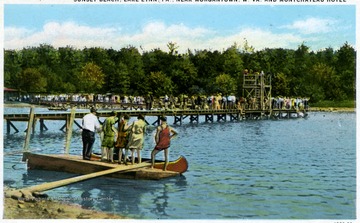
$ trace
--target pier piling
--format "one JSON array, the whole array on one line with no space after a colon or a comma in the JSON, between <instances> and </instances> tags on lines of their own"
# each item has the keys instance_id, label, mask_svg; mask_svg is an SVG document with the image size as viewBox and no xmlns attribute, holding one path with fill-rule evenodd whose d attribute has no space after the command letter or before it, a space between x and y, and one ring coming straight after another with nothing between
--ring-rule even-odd
<instances>
[{"instance_id":1,"label":"pier piling","mask_svg":"<svg viewBox=\"0 0 360 223\"><path fill-rule=\"evenodd\" d=\"M29 151L29 146L31 134L34 128L33 128L35 112L34 113L35 108L33 107L31 107L29 118L28 126L27 127L25 141L23 150L25 151L23 152Z\"/></svg>"},{"instance_id":2,"label":"pier piling","mask_svg":"<svg viewBox=\"0 0 360 223\"><path fill-rule=\"evenodd\" d=\"M70 116L68 116L67 121L67 127L66 131L67 135L66 134L66 139L65 154L69 154L70 147L72 134L74 120L75 118L75 108L72 108Z\"/></svg>"}]
</instances>

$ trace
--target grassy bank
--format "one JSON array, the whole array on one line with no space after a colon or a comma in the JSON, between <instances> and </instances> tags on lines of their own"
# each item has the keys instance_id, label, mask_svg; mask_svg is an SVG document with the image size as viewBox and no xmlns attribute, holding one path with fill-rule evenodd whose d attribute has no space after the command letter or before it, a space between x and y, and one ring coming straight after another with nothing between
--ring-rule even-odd
<instances>
[{"instance_id":1,"label":"grassy bank","mask_svg":"<svg viewBox=\"0 0 360 223\"><path fill-rule=\"evenodd\" d=\"M354 100L348 100L344 101L321 101L313 103L310 103L310 107L328 108L332 107L333 108L355 108L356 106L356 101Z\"/></svg>"},{"instance_id":2,"label":"grassy bank","mask_svg":"<svg viewBox=\"0 0 360 223\"><path fill-rule=\"evenodd\" d=\"M315 111L334 112L355 112L356 108L356 101L354 100L349 100L345 101L322 101L314 103L310 103L310 107L309 111Z\"/></svg>"}]
</instances>

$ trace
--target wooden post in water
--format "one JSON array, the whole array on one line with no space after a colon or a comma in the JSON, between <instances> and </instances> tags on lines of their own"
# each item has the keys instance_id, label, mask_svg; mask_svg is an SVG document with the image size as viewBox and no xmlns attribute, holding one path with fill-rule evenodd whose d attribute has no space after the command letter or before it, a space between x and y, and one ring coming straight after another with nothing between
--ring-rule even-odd
<instances>
[{"instance_id":1,"label":"wooden post in water","mask_svg":"<svg viewBox=\"0 0 360 223\"><path fill-rule=\"evenodd\" d=\"M30 114L27 128L26 134L25 141L23 149L24 153L25 152L29 151L29 146L31 134L32 134L33 130L32 130L34 127L33 122L34 124L34 115L35 117L34 112L35 108L32 106L30 110Z\"/></svg>"},{"instance_id":2,"label":"wooden post in water","mask_svg":"<svg viewBox=\"0 0 360 223\"><path fill-rule=\"evenodd\" d=\"M11 121L11 120L8 119L6 120L7 124L7 134L9 134L11 129L11 126L15 131L15 133L18 133L19 131Z\"/></svg>"},{"instance_id":3,"label":"wooden post in water","mask_svg":"<svg viewBox=\"0 0 360 223\"><path fill-rule=\"evenodd\" d=\"M44 119L40 119L40 131L43 132L45 128L46 131L47 129L48 131L48 129L44 123Z\"/></svg>"},{"instance_id":4,"label":"wooden post in water","mask_svg":"<svg viewBox=\"0 0 360 223\"><path fill-rule=\"evenodd\" d=\"M7 134L11 133L10 132L11 122L10 120L6 120L7 128Z\"/></svg>"},{"instance_id":5,"label":"wooden post in water","mask_svg":"<svg viewBox=\"0 0 360 223\"><path fill-rule=\"evenodd\" d=\"M37 119L34 118L33 122L32 123L32 129L31 127L32 131L32 134L36 133L35 132L35 130Z\"/></svg>"},{"instance_id":6,"label":"wooden post in water","mask_svg":"<svg viewBox=\"0 0 360 223\"><path fill-rule=\"evenodd\" d=\"M67 122L66 127L67 125L66 134L66 139L65 154L69 154L70 147L72 135L73 125L75 117L75 107L73 107L71 111L70 118L67 118Z\"/></svg>"}]
</instances>

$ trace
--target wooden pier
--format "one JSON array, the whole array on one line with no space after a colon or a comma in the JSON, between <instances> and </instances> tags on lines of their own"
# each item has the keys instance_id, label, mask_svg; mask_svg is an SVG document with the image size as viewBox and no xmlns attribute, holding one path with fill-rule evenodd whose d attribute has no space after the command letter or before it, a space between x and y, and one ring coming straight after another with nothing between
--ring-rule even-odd
<instances>
[{"instance_id":1,"label":"wooden pier","mask_svg":"<svg viewBox=\"0 0 360 223\"><path fill-rule=\"evenodd\" d=\"M156 121L150 124L157 125L160 123L160 116L174 117L173 125L182 125L184 121L188 119L190 123L199 123L202 115L204 118L205 122L238 121L246 119L256 119L279 118L295 118L299 117L299 111L294 109L277 109L265 111L263 110L250 110L228 109L211 110L207 109L202 110L186 109L178 109L174 110L115 110L119 117L127 114L131 117L135 117L141 114L147 117L157 117ZM58 120L63 120L65 121L64 125L59 129L65 132L72 128L73 123L81 129L81 125L75 119L82 119L89 111L77 111L73 112L73 117L71 117L72 112L68 111L52 111L50 112L44 112L25 114L24 113L4 114L4 120L6 120L6 132L9 134L12 128L16 133L20 132L12 122L30 122L30 119L33 119L31 128L32 133L35 131L36 123L40 122L40 131L49 130L45 124L45 121ZM108 117L113 110L98 110L98 117ZM306 111L303 111L306 115Z\"/></svg>"},{"instance_id":2,"label":"wooden pier","mask_svg":"<svg viewBox=\"0 0 360 223\"><path fill-rule=\"evenodd\" d=\"M160 109L155 109L147 110L147 104L103 102L72 102L38 101L37 104L49 106L55 109L48 112L34 113L34 109L31 109L30 114L5 114L4 117L8 135L11 131L11 127L16 132L20 132L12 122L23 121L28 122L27 133L34 132L37 121L40 123L40 132L48 129L45 124L45 120L64 120L65 124L59 129L67 132L71 131L74 124L81 128L81 126L75 119L81 119L89 112L85 111L76 111L75 108L87 108L92 107L106 109L104 110L98 109L97 117L109 117L112 111L116 111L119 118L126 114L131 117L135 117L141 114L146 117L158 117L152 125L159 125L161 116L174 117L174 125L181 125L184 120L188 118L190 123L199 123L202 115L204 118L205 122L224 121L238 121L246 119L266 119L273 118L277 119L307 117L307 109L296 109L296 107L304 107L299 105L288 106L288 109L281 105L273 106L271 94L271 74L265 74L264 72L256 73L248 73L246 69L243 78L243 96L240 105L236 105L234 109L189 109L188 101L183 104L177 102L174 109L169 109L161 104L159 100L154 101L154 106ZM70 105L72 111L61 111L62 107L67 110Z\"/></svg>"}]
</instances>

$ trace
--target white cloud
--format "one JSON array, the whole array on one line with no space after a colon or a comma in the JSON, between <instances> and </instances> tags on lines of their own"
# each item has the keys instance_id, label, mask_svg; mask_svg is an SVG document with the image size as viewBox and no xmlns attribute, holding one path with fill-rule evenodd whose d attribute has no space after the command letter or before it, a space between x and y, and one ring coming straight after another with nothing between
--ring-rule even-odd
<instances>
[{"instance_id":1,"label":"white cloud","mask_svg":"<svg viewBox=\"0 0 360 223\"><path fill-rule=\"evenodd\" d=\"M250 28L246 28L242 30L242 31L235 35L230 37L228 41L237 40L241 40L246 39L250 45L254 46L256 50L260 50L266 48L293 48L292 46L296 46L300 44L303 40L303 39L298 36L297 36L290 34L279 34L273 33L269 31L258 29ZM242 43L241 41L240 44Z\"/></svg>"},{"instance_id":2,"label":"white cloud","mask_svg":"<svg viewBox=\"0 0 360 223\"><path fill-rule=\"evenodd\" d=\"M113 28L101 28L78 25L78 24L71 22L60 23L54 22L49 22L43 26L42 30L40 31L27 30L23 28L5 27L5 34L4 45L6 49L18 49L23 47L34 46L45 43L53 45L54 47L58 47L70 45L82 48L87 46L106 45L108 40L116 37L118 30Z\"/></svg>"},{"instance_id":3,"label":"white cloud","mask_svg":"<svg viewBox=\"0 0 360 223\"><path fill-rule=\"evenodd\" d=\"M92 47L100 47L118 49L130 45L148 51L157 48L167 51L167 43L174 42L180 47L178 52L182 53L188 50L200 50L204 49L211 50L224 50L231 46L234 42L242 46L245 38L257 51L266 48L295 48L306 40L292 34L277 34L269 31L253 28L245 28L233 34L225 36L215 31L200 27L191 28L183 24L178 24L166 25L165 23L156 21L145 24L139 32L134 34L121 33L121 27L112 28L106 27L94 27L77 24L73 22L66 22L62 23L54 22L50 22L44 25L40 31L27 30L22 28L5 27L5 39L4 43L5 49L19 49L30 46L37 46L41 44L49 44L55 47L72 46L77 48Z\"/></svg>"},{"instance_id":4,"label":"white cloud","mask_svg":"<svg viewBox=\"0 0 360 223\"><path fill-rule=\"evenodd\" d=\"M152 22L145 25L139 33L133 34L121 35L117 38L117 42L125 43L136 46L142 46L143 49L150 50L155 48L159 48L166 51L166 44L169 42L176 42L179 46L183 47L188 46L181 44L190 40L195 43L197 40L206 38L207 36L212 35L212 31L202 28L189 28L182 24L175 24L167 26L161 22ZM189 46L191 50L193 47Z\"/></svg>"},{"instance_id":5,"label":"white cloud","mask_svg":"<svg viewBox=\"0 0 360 223\"><path fill-rule=\"evenodd\" d=\"M6 39L20 38L30 34L31 32L31 31L24 28L17 28L9 27L11 28L7 28L5 34Z\"/></svg>"},{"instance_id":6,"label":"white cloud","mask_svg":"<svg viewBox=\"0 0 360 223\"><path fill-rule=\"evenodd\" d=\"M334 31L334 26L337 22L334 20L329 19L311 18L307 18L309 19L296 21L289 25L283 26L283 28L294 30L296 30L301 33L304 34L329 33L328 32Z\"/></svg>"}]
</instances>

